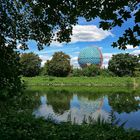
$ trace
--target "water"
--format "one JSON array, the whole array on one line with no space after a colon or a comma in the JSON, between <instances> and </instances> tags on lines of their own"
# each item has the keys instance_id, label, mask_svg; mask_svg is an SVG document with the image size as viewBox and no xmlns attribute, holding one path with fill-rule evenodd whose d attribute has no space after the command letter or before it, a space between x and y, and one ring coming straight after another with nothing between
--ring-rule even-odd
<instances>
[{"instance_id":1,"label":"water","mask_svg":"<svg viewBox=\"0 0 140 140\"><path fill-rule=\"evenodd\" d=\"M110 115L111 111L113 111L116 118L117 119L115 120L120 119L119 125L120 124L126 121L125 128L132 128L140 130L140 95L135 93L112 93L107 94L83 93L48 93L48 94L44 92L43 94L36 94L40 104L36 107L34 108L33 113L36 117L43 117L46 119L50 118L57 122L66 122L70 120L71 121L75 123L81 124L83 121L90 122L91 118L95 120L100 117L100 119L106 121L110 121Z\"/></svg>"}]
</instances>

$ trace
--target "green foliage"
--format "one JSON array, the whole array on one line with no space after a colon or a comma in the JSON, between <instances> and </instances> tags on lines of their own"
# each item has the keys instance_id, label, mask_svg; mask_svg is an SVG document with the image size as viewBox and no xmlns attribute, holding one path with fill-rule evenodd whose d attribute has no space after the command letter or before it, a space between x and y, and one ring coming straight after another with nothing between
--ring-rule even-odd
<instances>
[{"instance_id":1,"label":"green foliage","mask_svg":"<svg viewBox=\"0 0 140 140\"><path fill-rule=\"evenodd\" d=\"M52 105L53 109L53 111L57 114L62 114L67 110L69 110L70 106L70 101L72 97L72 94L68 94L70 93L66 90L62 90L61 92L59 91L58 93L58 91L55 93L55 96L53 96L54 94L48 94L47 96L48 104ZM67 92L65 97L64 93ZM55 92L52 88L53 92L52 90L53 93Z\"/></svg>"},{"instance_id":2,"label":"green foliage","mask_svg":"<svg viewBox=\"0 0 140 140\"><path fill-rule=\"evenodd\" d=\"M121 54L113 55L112 59L109 62L109 64L108 69L114 73L115 75L120 76L134 76L135 74L135 67L136 69L139 65L139 60L140 60L139 56L137 56L126 53L127 54Z\"/></svg>"},{"instance_id":3,"label":"green foliage","mask_svg":"<svg viewBox=\"0 0 140 140\"><path fill-rule=\"evenodd\" d=\"M134 76L136 77L140 77L140 63L135 67Z\"/></svg>"},{"instance_id":4,"label":"green foliage","mask_svg":"<svg viewBox=\"0 0 140 140\"><path fill-rule=\"evenodd\" d=\"M69 140L73 139L82 140L88 139L87 140L95 138L95 139L99 140L103 140L112 139L117 140L121 139L126 140L139 140L140 136L140 135L139 131L131 130L125 130L122 126L118 127L116 123L112 125L112 123L108 123L102 122L99 118L97 122L91 121L91 124L89 124L83 123L82 125L72 124L68 122L67 123L63 123L57 124L49 120L45 120L41 118L35 118L32 114L32 110L33 106L37 103L37 101L35 97L34 98L27 96L23 96L20 98L14 99L10 99L5 102L4 101L0 102L0 139L3 140L12 140L10 139L19 140L46 140L50 139L59 140Z\"/></svg>"},{"instance_id":5,"label":"green foliage","mask_svg":"<svg viewBox=\"0 0 140 140\"><path fill-rule=\"evenodd\" d=\"M99 67L94 65L89 65L91 66L88 66L82 69L83 76L92 77L100 75L100 68Z\"/></svg>"},{"instance_id":6,"label":"green foliage","mask_svg":"<svg viewBox=\"0 0 140 140\"><path fill-rule=\"evenodd\" d=\"M23 53L25 54L21 54L20 61L22 67L21 70L23 76L31 77L39 75L41 64L41 60L38 55L37 55L33 53Z\"/></svg>"},{"instance_id":7,"label":"green foliage","mask_svg":"<svg viewBox=\"0 0 140 140\"><path fill-rule=\"evenodd\" d=\"M110 71L107 69L101 69L97 66L93 65L90 66L86 67L82 69L74 68L72 71L72 75L71 76L79 77L82 76L92 77L99 76L99 75L103 77L111 77L115 75Z\"/></svg>"},{"instance_id":8,"label":"green foliage","mask_svg":"<svg viewBox=\"0 0 140 140\"><path fill-rule=\"evenodd\" d=\"M107 0L103 2L99 0L94 1L86 0L82 2L82 5L80 0L49 1L43 0L35 2L31 0L24 0L20 1L16 0L1 0L0 4L1 22L2 24L0 25L1 33L6 40L11 39L17 40L21 43L23 48L27 48L27 42L29 39L34 40L38 42L38 48L40 49L44 48L42 46L47 44L48 46L54 39L54 35L56 35L56 40L60 42L69 42L72 31L73 26L71 25L75 25L78 21L78 17L84 17L88 22L98 17L100 18L100 27L107 30L117 26L121 26L131 18L134 22L135 25L131 28L130 27L124 31L123 36L119 38L118 43L113 43L113 47L118 47L122 49L126 49L127 44L133 45L134 47L139 46L140 42L139 36L140 34L139 19L140 11L139 4L139 0L134 1L130 0L124 1L119 0L115 1L107 1Z\"/></svg>"},{"instance_id":9,"label":"green foliage","mask_svg":"<svg viewBox=\"0 0 140 140\"><path fill-rule=\"evenodd\" d=\"M119 94L113 94L108 97L110 106L111 106L113 110L119 113L125 113L123 112L129 113L133 111L136 111L140 109L139 102L140 104L140 101L135 99L135 95L132 93L126 95L125 93L121 93Z\"/></svg>"},{"instance_id":10,"label":"green foliage","mask_svg":"<svg viewBox=\"0 0 140 140\"><path fill-rule=\"evenodd\" d=\"M71 76L78 77L83 76L83 74L82 69L76 68L75 68L71 70L73 71L72 72Z\"/></svg>"},{"instance_id":11,"label":"green foliage","mask_svg":"<svg viewBox=\"0 0 140 140\"><path fill-rule=\"evenodd\" d=\"M52 76L63 77L67 76L70 72L71 68L70 62L70 58L69 55L66 54L62 52L58 52L54 53L54 54L51 60L48 60L45 64L44 68L45 72L44 73L49 75Z\"/></svg>"},{"instance_id":12,"label":"green foliage","mask_svg":"<svg viewBox=\"0 0 140 140\"><path fill-rule=\"evenodd\" d=\"M13 45L11 44L10 46L10 44L6 46L1 44L0 47L0 98L12 97L16 95L21 91L22 85L21 81L20 80L20 68L19 57L19 53L13 50Z\"/></svg>"},{"instance_id":13,"label":"green foliage","mask_svg":"<svg viewBox=\"0 0 140 140\"><path fill-rule=\"evenodd\" d=\"M108 70L110 69L100 69L100 76L105 77L112 77L116 75L112 72Z\"/></svg>"}]
</instances>

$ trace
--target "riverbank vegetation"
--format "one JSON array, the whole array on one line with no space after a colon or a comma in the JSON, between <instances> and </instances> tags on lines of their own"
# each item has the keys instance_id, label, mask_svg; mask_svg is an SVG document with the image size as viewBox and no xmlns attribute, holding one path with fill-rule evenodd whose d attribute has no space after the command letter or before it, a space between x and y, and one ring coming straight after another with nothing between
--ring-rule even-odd
<instances>
[{"instance_id":1,"label":"riverbank vegetation","mask_svg":"<svg viewBox=\"0 0 140 140\"><path fill-rule=\"evenodd\" d=\"M76 91L76 87L73 91L67 89L59 90L50 88L48 91L46 90L43 91L42 87L38 88L36 86L33 88L31 87L26 90L23 95L19 98L14 99L14 98L4 100L0 102L0 140L10 140L11 138L15 140L21 140L19 139L28 140L34 139L37 140L46 140L50 139L59 140L69 140L74 139L81 140L79 139L87 140L91 139L102 140L112 139L117 140L121 139L126 140L139 140L140 134L138 130L130 129L124 129L124 124L118 126L118 121L114 117L112 112L110 116L111 122L105 122L99 118L97 121L91 120L90 124L84 123L80 125L76 124L71 124L71 122L59 123L52 121L50 117L49 121L42 118L36 118L32 113L34 107L40 105L39 97L40 97L41 93L43 94L48 93L48 98L51 103L53 107L57 105L57 110L60 106L60 108L66 108L66 105L58 106L58 102L59 103L63 104L66 99L67 102L68 98L63 98L65 94L69 94L71 97L71 93L77 93L82 94L83 97L87 97L91 99L95 100L103 96L103 91L97 95L96 90L88 88L82 89L83 93ZM109 102L112 106L115 111L123 112L127 110L130 111L130 109L126 108L124 102L126 101L128 108L134 104L136 109L138 103L136 101L132 102L131 98L134 98L137 93L133 92L133 93L128 90L125 92L128 93L128 98L121 98L125 96L125 93L122 94L117 91L113 93L111 92L107 94L110 94ZM115 100L118 101L113 103L111 99L115 97L119 99ZM33 93L37 93L40 95L38 96ZM119 101L122 105L118 104ZM92 93L87 92L89 91L92 92ZM58 93L54 96L52 95ZM42 92L41 91L42 88Z\"/></svg>"},{"instance_id":2,"label":"riverbank vegetation","mask_svg":"<svg viewBox=\"0 0 140 140\"><path fill-rule=\"evenodd\" d=\"M104 77L100 76L96 77L57 77L38 76L34 77L23 77L22 80L24 80L25 84L30 86L31 85L37 85L56 86L77 86L75 85L84 86L88 86L110 87L133 87L134 83L134 78L132 77ZM135 80L139 85L139 78L135 78Z\"/></svg>"}]
</instances>

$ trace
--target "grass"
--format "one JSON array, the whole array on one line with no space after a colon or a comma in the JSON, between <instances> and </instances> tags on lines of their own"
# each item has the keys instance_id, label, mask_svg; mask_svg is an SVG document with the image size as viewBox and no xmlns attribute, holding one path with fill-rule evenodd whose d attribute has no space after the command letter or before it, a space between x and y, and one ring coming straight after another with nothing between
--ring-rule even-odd
<instances>
[{"instance_id":1,"label":"grass","mask_svg":"<svg viewBox=\"0 0 140 140\"><path fill-rule=\"evenodd\" d=\"M128 88L124 87L119 88L117 87L101 87L103 88L96 87L92 87L76 86L50 86L51 87L45 86L28 86L24 92L32 95L33 92L33 94L36 93L42 94L47 93L58 93L62 94L64 93L68 94L66 93L81 94L104 94L119 93L139 93L140 89L138 87L135 91L133 88L129 87Z\"/></svg>"},{"instance_id":2,"label":"grass","mask_svg":"<svg viewBox=\"0 0 140 140\"><path fill-rule=\"evenodd\" d=\"M31 86L42 86L40 85L49 86L92 86L97 87L95 86L108 87L130 87L128 86L132 87L133 86L134 78L130 77L53 77L38 76L34 77L24 77L22 78L25 82L27 85ZM137 77L136 82L138 82L137 85L139 85L140 81L139 77L138 79Z\"/></svg>"}]
</instances>

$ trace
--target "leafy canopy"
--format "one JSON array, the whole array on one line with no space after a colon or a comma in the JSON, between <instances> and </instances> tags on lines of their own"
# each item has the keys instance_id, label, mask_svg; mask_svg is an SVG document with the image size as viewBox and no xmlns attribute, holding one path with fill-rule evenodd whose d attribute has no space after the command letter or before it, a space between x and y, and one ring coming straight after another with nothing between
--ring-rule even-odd
<instances>
[{"instance_id":1,"label":"leafy canopy","mask_svg":"<svg viewBox=\"0 0 140 140\"><path fill-rule=\"evenodd\" d=\"M49 60L46 62L44 67L47 71L46 73L49 75L53 76L64 77L68 75L71 69L70 60L70 56L62 52L58 52L54 53L54 54L51 60Z\"/></svg>"},{"instance_id":2,"label":"leafy canopy","mask_svg":"<svg viewBox=\"0 0 140 140\"><path fill-rule=\"evenodd\" d=\"M19 54L18 52L14 52L12 48L9 46L5 47L5 45L1 45L0 48L0 100L2 97L2 99L8 96L8 97L12 97L17 94L20 90L22 86L20 79L20 67L19 58Z\"/></svg>"},{"instance_id":3,"label":"leafy canopy","mask_svg":"<svg viewBox=\"0 0 140 140\"><path fill-rule=\"evenodd\" d=\"M22 70L22 75L25 76L30 77L38 75L40 71L41 64L41 60L38 55L37 55L33 53L25 53L23 54L22 54L20 58L20 62L22 67L21 70L22 68L21 72Z\"/></svg>"},{"instance_id":4,"label":"leafy canopy","mask_svg":"<svg viewBox=\"0 0 140 140\"><path fill-rule=\"evenodd\" d=\"M113 55L112 59L109 62L109 64L108 69L118 76L134 76L135 74L136 67L137 68L139 67L139 63L140 57L138 56L132 55L127 53L125 54L121 54Z\"/></svg>"},{"instance_id":5,"label":"leafy canopy","mask_svg":"<svg viewBox=\"0 0 140 140\"><path fill-rule=\"evenodd\" d=\"M62 0L64 1L56 0L13 0L1 0L0 5L0 40L5 39L7 43L8 41L16 43L17 39L21 43L23 48L27 47L26 43L29 39L34 40L38 42L38 48L41 49L43 45L48 45L55 39L60 42L69 42L72 34L72 27L78 23L78 17L84 17L88 22L98 17L100 18L100 26L104 29L111 29L116 26L122 26L124 22L128 21L131 18L134 22L134 26L125 30L122 37L120 37L118 41L112 44L113 47L118 47L122 49L126 49L127 44L133 45L134 47L140 45L140 15L140 4L139 0L107 0L102 1L100 0L87 0L83 1L79 0Z\"/></svg>"}]
</instances>

